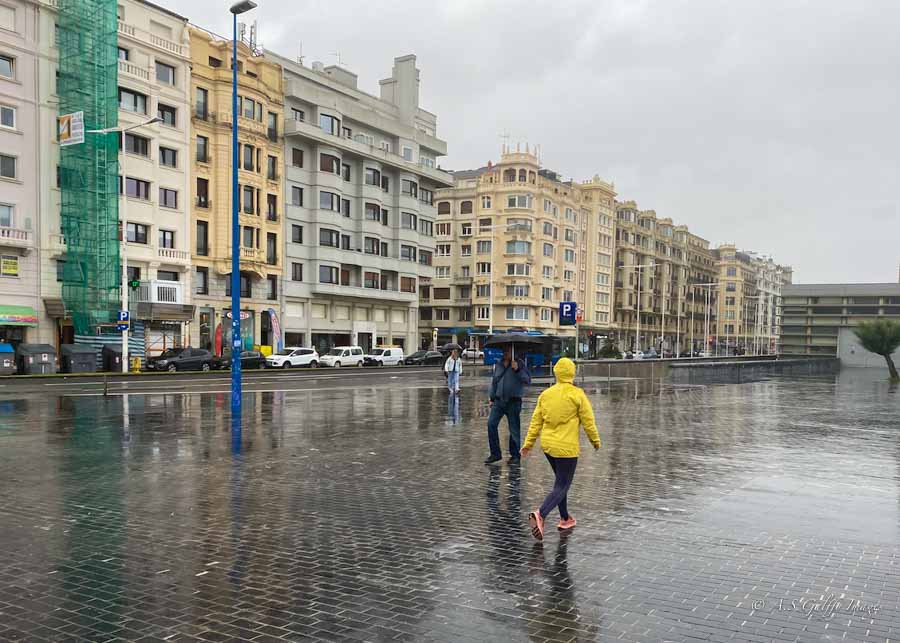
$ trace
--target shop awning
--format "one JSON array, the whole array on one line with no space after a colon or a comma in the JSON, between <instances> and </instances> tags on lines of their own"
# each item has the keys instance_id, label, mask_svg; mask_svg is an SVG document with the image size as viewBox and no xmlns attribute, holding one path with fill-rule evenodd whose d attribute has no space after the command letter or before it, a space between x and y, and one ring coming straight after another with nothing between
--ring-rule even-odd
<instances>
[{"instance_id":1,"label":"shop awning","mask_svg":"<svg viewBox=\"0 0 900 643\"><path fill-rule=\"evenodd\" d=\"M11 326L38 326L38 317L34 308L25 306L0 305L0 325Z\"/></svg>"}]
</instances>

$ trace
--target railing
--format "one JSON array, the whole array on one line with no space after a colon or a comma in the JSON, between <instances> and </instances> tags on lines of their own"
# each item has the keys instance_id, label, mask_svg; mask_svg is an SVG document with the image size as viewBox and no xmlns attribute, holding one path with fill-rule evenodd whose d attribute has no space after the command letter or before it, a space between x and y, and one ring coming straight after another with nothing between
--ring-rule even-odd
<instances>
[{"instance_id":1,"label":"railing","mask_svg":"<svg viewBox=\"0 0 900 643\"><path fill-rule=\"evenodd\" d=\"M212 203L210 199L205 199L198 197L196 199L196 205L197 207L206 209L211 208Z\"/></svg>"},{"instance_id":2,"label":"railing","mask_svg":"<svg viewBox=\"0 0 900 643\"><path fill-rule=\"evenodd\" d=\"M127 23L119 19L117 28L119 33L134 38L138 38L138 32L141 31L141 39L158 48L171 53L181 56L184 52L184 46L164 38L151 33L146 33Z\"/></svg>"},{"instance_id":3,"label":"railing","mask_svg":"<svg viewBox=\"0 0 900 643\"><path fill-rule=\"evenodd\" d=\"M17 246L31 245L32 239L32 232L27 230L9 227L0 227L0 244L11 244Z\"/></svg>"},{"instance_id":4,"label":"railing","mask_svg":"<svg viewBox=\"0 0 900 643\"><path fill-rule=\"evenodd\" d=\"M260 250L253 248L241 247L240 251L240 258L245 260L256 261L260 261Z\"/></svg>"},{"instance_id":5,"label":"railing","mask_svg":"<svg viewBox=\"0 0 900 643\"><path fill-rule=\"evenodd\" d=\"M181 261L186 261L190 259L190 253L186 251L169 248L158 248L157 251L158 257L162 259L169 259Z\"/></svg>"},{"instance_id":6,"label":"railing","mask_svg":"<svg viewBox=\"0 0 900 643\"><path fill-rule=\"evenodd\" d=\"M183 304L183 287L181 283L168 281L150 280L152 281L141 281L137 290L133 297L134 301L141 303Z\"/></svg>"},{"instance_id":7,"label":"railing","mask_svg":"<svg viewBox=\"0 0 900 643\"><path fill-rule=\"evenodd\" d=\"M149 38L150 43L160 48L181 56L183 47L180 45L150 33Z\"/></svg>"},{"instance_id":8,"label":"railing","mask_svg":"<svg viewBox=\"0 0 900 643\"><path fill-rule=\"evenodd\" d=\"M137 77L143 80L149 80L149 72L145 69L127 61L123 60L118 60L118 69L120 73L123 73Z\"/></svg>"}]
</instances>

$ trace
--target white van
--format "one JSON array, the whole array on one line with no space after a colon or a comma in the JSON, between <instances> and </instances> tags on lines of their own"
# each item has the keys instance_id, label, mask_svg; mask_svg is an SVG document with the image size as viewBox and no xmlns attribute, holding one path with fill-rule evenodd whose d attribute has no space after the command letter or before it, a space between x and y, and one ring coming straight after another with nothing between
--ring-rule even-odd
<instances>
[{"instance_id":1,"label":"white van","mask_svg":"<svg viewBox=\"0 0 900 643\"><path fill-rule=\"evenodd\" d=\"M392 346L390 347L376 347L370 353L365 356L364 363L368 366L397 366L402 365L405 357L402 348Z\"/></svg>"},{"instance_id":2,"label":"white van","mask_svg":"<svg viewBox=\"0 0 900 643\"><path fill-rule=\"evenodd\" d=\"M320 357L320 365L327 367L343 367L354 366L361 367L364 362L364 354L362 349L358 346L339 346L334 348L326 354Z\"/></svg>"}]
</instances>

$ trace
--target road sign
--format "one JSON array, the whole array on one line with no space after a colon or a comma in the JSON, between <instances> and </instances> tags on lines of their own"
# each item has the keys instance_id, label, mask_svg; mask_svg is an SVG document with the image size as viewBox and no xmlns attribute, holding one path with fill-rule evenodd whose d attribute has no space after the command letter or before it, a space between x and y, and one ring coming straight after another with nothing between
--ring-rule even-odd
<instances>
[{"instance_id":1,"label":"road sign","mask_svg":"<svg viewBox=\"0 0 900 643\"><path fill-rule=\"evenodd\" d=\"M582 323L584 318L583 316L583 312L582 310L578 310L576 314L576 322L580 324L581 323Z\"/></svg>"},{"instance_id":2,"label":"road sign","mask_svg":"<svg viewBox=\"0 0 900 643\"><path fill-rule=\"evenodd\" d=\"M130 318L129 311L123 311L119 310L117 314L117 322L118 322L116 327L118 331L125 331L129 329L130 325Z\"/></svg>"},{"instance_id":3,"label":"road sign","mask_svg":"<svg viewBox=\"0 0 900 643\"><path fill-rule=\"evenodd\" d=\"M83 111L58 116L58 141L61 146L66 146L84 143L85 135Z\"/></svg>"},{"instance_id":4,"label":"road sign","mask_svg":"<svg viewBox=\"0 0 900 643\"><path fill-rule=\"evenodd\" d=\"M561 302L559 306L559 325L564 326L577 324L577 302Z\"/></svg>"}]
</instances>

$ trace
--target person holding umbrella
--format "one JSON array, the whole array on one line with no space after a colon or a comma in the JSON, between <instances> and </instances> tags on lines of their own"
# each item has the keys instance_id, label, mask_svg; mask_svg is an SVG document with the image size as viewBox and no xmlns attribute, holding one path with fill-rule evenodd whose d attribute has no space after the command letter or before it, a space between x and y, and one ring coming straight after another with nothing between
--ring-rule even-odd
<instances>
[{"instance_id":1,"label":"person holding umbrella","mask_svg":"<svg viewBox=\"0 0 900 643\"><path fill-rule=\"evenodd\" d=\"M447 381L447 385L451 396L459 394L460 388L460 378L462 371L462 362L458 348L452 348L450 357L444 362L444 371Z\"/></svg>"},{"instance_id":2,"label":"person holding umbrella","mask_svg":"<svg viewBox=\"0 0 900 643\"><path fill-rule=\"evenodd\" d=\"M524 388L531 383L531 377L524 359L515 357L515 352L518 336L511 335L504 337L494 337L485 346L502 346L504 350L502 359L494 365L489 395L491 406L491 411L488 421L488 436L490 455L485 461L485 465L491 465L502 460L502 454L499 437L499 426L503 416L507 418L509 429L509 464L518 464L520 460L521 436L520 429L521 425L520 418ZM526 345L536 343L531 337L523 336L522 343Z\"/></svg>"}]
</instances>

